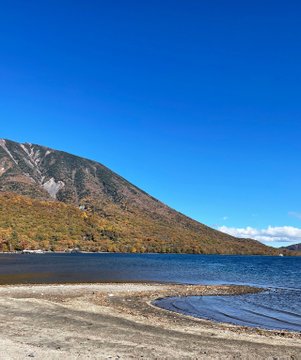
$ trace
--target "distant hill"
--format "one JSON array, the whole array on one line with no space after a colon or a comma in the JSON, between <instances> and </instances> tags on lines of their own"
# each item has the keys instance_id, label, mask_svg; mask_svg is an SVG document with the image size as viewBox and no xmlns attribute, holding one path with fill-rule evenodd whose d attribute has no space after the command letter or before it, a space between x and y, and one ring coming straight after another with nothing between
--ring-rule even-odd
<instances>
[{"instance_id":1,"label":"distant hill","mask_svg":"<svg viewBox=\"0 0 301 360\"><path fill-rule=\"evenodd\" d=\"M164 252L220 254L279 254L278 250L264 245L257 241L249 239L241 239L225 234L200 223L176 211L149 195L101 164L93 161L42 146L28 143L22 144L2 139L0 143L0 242L3 250L18 248L40 248L58 250L79 246L82 250L99 251Z\"/></svg>"},{"instance_id":2,"label":"distant hill","mask_svg":"<svg viewBox=\"0 0 301 360\"><path fill-rule=\"evenodd\" d=\"M282 247L281 249L285 249L295 251L301 251L301 243L299 243L297 244L291 245L286 247Z\"/></svg>"}]
</instances>

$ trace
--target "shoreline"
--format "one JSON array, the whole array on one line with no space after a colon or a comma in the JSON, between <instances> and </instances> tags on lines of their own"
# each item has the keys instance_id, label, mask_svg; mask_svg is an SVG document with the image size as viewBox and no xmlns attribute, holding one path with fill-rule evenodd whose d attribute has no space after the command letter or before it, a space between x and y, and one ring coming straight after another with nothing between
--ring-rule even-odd
<instances>
[{"instance_id":1,"label":"shoreline","mask_svg":"<svg viewBox=\"0 0 301 360\"><path fill-rule=\"evenodd\" d=\"M96 359L120 358L125 359L133 358L162 359L233 359L237 358L248 359L301 359L301 334L287 331L268 330L214 322L162 309L152 304L155 299L171 296L205 295L231 295L262 291L262 289L245 286L223 285L184 285L134 282L126 283L112 283L51 284L43 285L32 284L26 285L0 285L0 311L1 321L0 344L4 353L8 354L8 359L22 359L32 355L38 359L75 359L79 358Z\"/></svg>"},{"instance_id":2,"label":"shoreline","mask_svg":"<svg viewBox=\"0 0 301 360\"><path fill-rule=\"evenodd\" d=\"M39 249L36 253L36 250L27 253L25 248L25 250L8 251L0 251L0 255L7 254L36 255L59 254L73 254L71 255L78 254L121 254L144 255L179 255L212 256L253 256L258 257L256 256L275 257L301 257L301 251L288 250L290 251L279 254L256 254L258 253L251 254L247 254L239 253L235 254L225 253L180 253L172 252L168 253L164 252L138 252L134 253L130 252L120 252L98 251L71 251L73 250L67 251L66 250L60 251L55 251ZM279 248L275 248L276 250Z\"/></svg>"}]
</instances>

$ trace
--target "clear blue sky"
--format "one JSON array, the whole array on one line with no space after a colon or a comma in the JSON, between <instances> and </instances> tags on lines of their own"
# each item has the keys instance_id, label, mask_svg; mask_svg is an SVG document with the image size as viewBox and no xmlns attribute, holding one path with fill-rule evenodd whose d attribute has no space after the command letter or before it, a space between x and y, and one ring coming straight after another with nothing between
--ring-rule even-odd
<instances>
[{"instance_id":1,"label":"clear blue sky","mask_svg":"<svg viewBox=\"0 0 301 360\"><path fill-rule=\"evenodd\" d=\"M274 241L282 237L289 242L301 242L301 169L300 165L301 131L301 1L178 1L174 0L128 1L5 0L1 2L0 21L0 137L23 142L32 142L60 149L99 161L169 205L186 214L213 227L224 226L240 233L247 232L246 227L252 227L258 236L270 236L274 247L285 242Z\"/></svg>"}]
</instances>

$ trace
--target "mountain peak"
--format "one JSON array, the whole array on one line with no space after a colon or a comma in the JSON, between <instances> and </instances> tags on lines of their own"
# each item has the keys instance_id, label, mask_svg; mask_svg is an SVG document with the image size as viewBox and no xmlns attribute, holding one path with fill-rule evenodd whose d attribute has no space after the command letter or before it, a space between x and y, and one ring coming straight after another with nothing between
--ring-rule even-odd
<instances>
[{"instance_id":1,"label":"mountain peak","mask_svg":"<svg viewBox=\"0 0 301 360\"><path fill-rule=\"evenodd\" d=\"M111 230L101 230L103 236L113 243L116 249L119 243L135 242L136 246L153 252L158 248L165 252L178 251L182 252L213 253L273 253L272 249L252 240L245 240L239 239L210 228L170 208L152 197L100 163L46 147L29 143L19 143L4 139L0 139L0 191L13 193L34 199L53 202L57 201L69 204L77 209L81 207L100 217L98 221L110 222Z\"/></svg>"}]
</instances>

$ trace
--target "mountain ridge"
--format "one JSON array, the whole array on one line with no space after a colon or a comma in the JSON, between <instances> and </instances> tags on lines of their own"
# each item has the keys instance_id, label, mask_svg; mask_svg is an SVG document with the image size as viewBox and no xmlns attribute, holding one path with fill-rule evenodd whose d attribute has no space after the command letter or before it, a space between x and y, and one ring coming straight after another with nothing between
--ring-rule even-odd
<instances>
[{"instance_id":1,"label":"mountain ridge","mask_svg":"<svg viewBox=\"0 0 301 360\"><path fill-rule=\"evenodd\" d=\"M297 244L288 245L290 246L281 247L281 249L283 249L293 251L297 251L301 252L301 243L295 243Z\"/></svg>"},{"instance_id":2,"label":"mountain ridge","mask_svg":"<svg viewBox=\"0 0 301 360\"><path fill-rule=\"evenodd\" d=\"M182 214L164 204L129 182L125 179L98 162L36 144L28 143L19 143L5 139L0 139L0 191L4 194L10 193L31 198L37 201L47 201L50 205L54 202L61 202L84 210L88 216L96 216L99 221L105 221L111 230L99 230L102 236L95 235L99 241L111 241L116 249L123 248L123 244L132 242L134 247L138 251L143 248L150 252L154 247L157 252L227 253L234 254L244 253L269 254L277 254L278 251L251 239L240 239L220 232ZM77 239L81 247L85 248L85 235L81 235L82 239Z\"/></svg>"}]
</instances>

